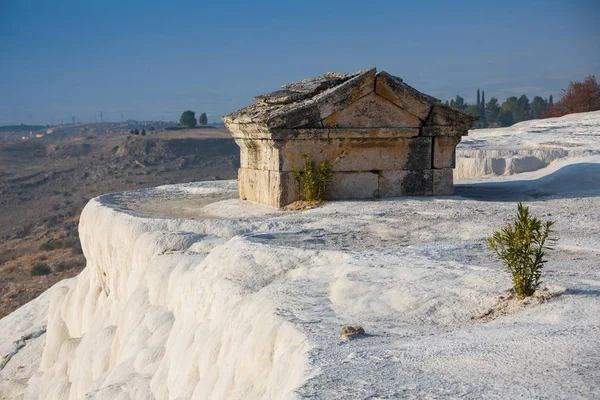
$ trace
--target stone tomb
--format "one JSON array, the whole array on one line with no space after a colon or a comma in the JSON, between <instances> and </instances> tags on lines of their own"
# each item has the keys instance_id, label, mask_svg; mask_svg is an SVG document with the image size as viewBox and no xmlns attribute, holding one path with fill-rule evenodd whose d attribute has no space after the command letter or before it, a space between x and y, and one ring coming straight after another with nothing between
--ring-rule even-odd
<instances>
[{"instance_id":1,"label":"stone tomb","mask_svg":"<svg viewBox=\"0 0 600 400\"><path fill-rule=\"evenodd\" d=\"M327 199L360 199L411 196L453 195L453 169L455 165L455 149L462 136L466 135L476 118L464 113L410 87L399 78L373 68L352 74L338 73L325 73L323 77L314 77L282 86L283 90L255 97L256 103L222 118L241 150L241 165L238 176L240 198L278 208L299 200L300 187L293 174L292 167L304 170L303 152L317 163L328 161L334 171L327 195Z\"/></svg>"}]
</instances>

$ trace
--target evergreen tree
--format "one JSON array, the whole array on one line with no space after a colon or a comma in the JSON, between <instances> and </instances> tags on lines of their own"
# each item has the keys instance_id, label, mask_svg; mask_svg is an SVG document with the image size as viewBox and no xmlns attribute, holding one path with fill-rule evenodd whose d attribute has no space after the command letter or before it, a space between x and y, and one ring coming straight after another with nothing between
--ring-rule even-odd
<instances>
[{"instance_id":1,"label":"evergreen tree","mask_svg":"<svg viewBox=\"0 0 600 400\"><path fill-rule=\"evenodd\" d=\"M468 105L464 102L464 98L460 97L462 96L457 95L455 100L451 100L450 102L450 106L458 109L462 111L464 111L467 107Z\"/></svg>"},{"instance_id":2,"label":"evergreen tree","mask_svg":"<svg viewBox=\"0 0 600 400\"><path fill-rule=\"evenodd\" d=\"M198 121L199 119L199 124L204 126L205 125L207 124L207 115L204 113L203 113L199 116Z\"/></svg>"},{"instance_id":3,"label":"evergreen tree","mask_svg":"<svg viewBox=\"0 0 600 400\"><path fill-rule=\"evenodd\" d=\"M499 122L498 119L498 115L501 109L500 108L497 98L493 97L492 96L486 105L485 110L486 119L488 124L495 124Z\"/></svg>"},{"instance_id":4,"label":"evergreen tree","mask_svg":"<svg viewBox=\"0 0 600 400\"><path fill-rule=\"evenodd\" d=\"M190 110L185 110L182 114L180 118L180 123L185 126L189 128L193 128L195 127L197 123L194 112Z\"/></svg>"},{"instance_id":5,"label":"evergreen tree","mask_svg":"<svg viewBox=\"0 0 600 400\"><path fill-rule=\"evenodd\" d=\"M531 104L531 115L533 119L537 119L541 118L542 114L548 111L548 102L544 99L539 96L535 96Z\"/></svg>"},{"instance_id":6,"label":"evergreen tree","mask_svg":"<svg viewBox=\"0 0 600 400\"><path fill-rule=\"evenodd\" d=\"M553 97L551 94L549 97L549 108L553 108L554 106Z\"/></svg>"},{"instance_id":7,"label":"evergreen tree","mask_svg":"<svg viewBox=\"0 0 600 400\"><path fill-rule=\"evenodd\" d=\"M480 105L480 91L478 87L477 92L477 104L476 104L478 108Z\"/></svg>"},{"instance_id":8,"label":"evergreen tree","mask_svg":"<svg viewBox=\"0 0 600 400\"><path fill-rule=\"evenodd\" d=\"M517 107L517 104L518 98L514 96L512 96L508 98L502 103L501 107L503 111L511 111L511 113L515 111Z\"/></svg>"},{"instance_id":9,"label":"evergreen tree","mask_svg":"<svg viewBox=\"0 0 600 400\"><path fill-rule=\"evenodd\" d=\"M508 110L501 110L498 115L498 121L502 127L506 127L510 126L514 124L514 120L512 112Z\"/></svg>"},{"instance_id":10,"label":"evergreen tree","mask_svg":"<svg viewBox=\"0 0 600 400\"><path fill-rule=\"evenodd\" d=\"M480 106L481 110L480 114L483 127L487 129L488 125L486 113L485 94L485 91L483 90L482 89L481 102Z\"/></svg>"},{"instance_id":11,"label":"evergreen tree","mask_svg":"<svg viewBox=\"0 0 600 400\"><path fill-rule=\"evenodd\" d=\"M480 116L480 112L481 108L476 105L470 105L465 108L465 112L476 116Z\"/></svg>"},{"instance_id":12,"label":"evergreen tree","mask_svg":"<svg viewBox=\"0 0 600 400\"><path fill-rule=\"evenodd\" d=\"M525 93L518 98L517 103L516 112L513 112L514 120L516 122L526 121L531 119L531 107L529 101Z\"/></svg>"}]
</instances>

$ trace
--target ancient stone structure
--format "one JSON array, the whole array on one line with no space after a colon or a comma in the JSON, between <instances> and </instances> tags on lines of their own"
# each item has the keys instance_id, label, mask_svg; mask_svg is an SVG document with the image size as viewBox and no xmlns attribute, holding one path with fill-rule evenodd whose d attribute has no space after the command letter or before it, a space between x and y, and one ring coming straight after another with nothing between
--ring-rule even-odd
<instances>
[{"instance_id":1,"label":"ancient stone structure","mask_svg":"<svg viewBox=\"0 0 600 400\"><path fill-rule=\"evenodd\" d=\"M301 156L305 153L316 162L329 161L334 172L328 193L329 199L358 199L405 196L453 195L453 179L452 170L455 164L455 147L476 119L410 87L399 78L373 68L352 74L338 73L325 73L323 77L314 77L282 86L283 90L255 97L257 103L225 116L223 120L241 149L241 166L238 176L240 198L274 207L282 207L299 199L299 187L291 168L304 169L304 161Z\"/></svg>"}]
</instances>

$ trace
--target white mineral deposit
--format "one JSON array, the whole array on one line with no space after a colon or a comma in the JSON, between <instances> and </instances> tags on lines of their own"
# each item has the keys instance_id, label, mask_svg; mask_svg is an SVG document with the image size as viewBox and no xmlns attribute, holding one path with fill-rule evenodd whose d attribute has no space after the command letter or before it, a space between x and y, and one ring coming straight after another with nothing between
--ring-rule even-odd
<instances>
[{"instance_id":1,"label":"white mineral deposit","mask_svg":"<svg viewBox=\"0 0 600 400\"><path fill-rule=\"evenodd\" d=\"M301 212L280 211L238 199L236 181L191 183L101 196L88 202L78 227L88 265L78 277L60 283L0 321L0 397L10 399L158 399L220 399L513 398L600 398L600 111L521 123L509 128L471 131L457 149L455 195L327 202L321 207ZM486 246L485 239L515 216L517 202L523 202L540 218L554 220L558 242L543 273L543 290L554 294L491 313L511 287L511 279ZM339 332L343 326L361 326L367 334L340 341Z\"/></svg>"}]
</instances>

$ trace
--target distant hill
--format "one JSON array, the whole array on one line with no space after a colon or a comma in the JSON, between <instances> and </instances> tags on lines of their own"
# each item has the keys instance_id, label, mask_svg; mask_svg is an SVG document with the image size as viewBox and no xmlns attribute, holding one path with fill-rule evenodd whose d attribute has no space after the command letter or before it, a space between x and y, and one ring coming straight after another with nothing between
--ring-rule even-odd
<instances>
[{"instance_id":1,"label":"distant hill","mask_svg":"<svg viewBox=\"0 0 600 400\"><path fill-rule=\"evenodd\" d=\"M50 126L38 125L29 125L21 124L19 125L12 125L0 126L0 132L27 132L36 130L40 130L48 128Z\"/></svg>"}]
</instances>

